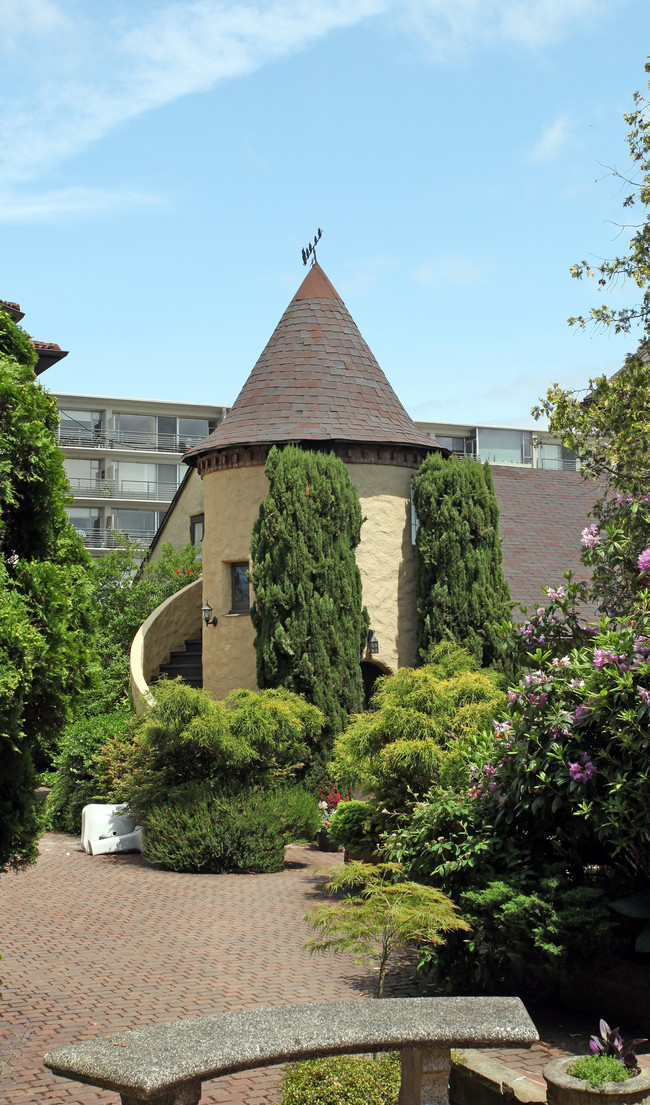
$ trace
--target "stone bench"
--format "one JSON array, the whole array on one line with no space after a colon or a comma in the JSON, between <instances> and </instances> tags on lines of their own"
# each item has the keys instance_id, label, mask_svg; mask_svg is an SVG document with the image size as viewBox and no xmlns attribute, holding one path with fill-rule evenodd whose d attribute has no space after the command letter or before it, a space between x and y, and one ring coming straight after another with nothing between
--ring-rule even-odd
<instances>
[{"instance_id":1,"label":"stone bench","mask_svg":"<svg viewBox=\"0 0 650 1105\"><path fill-rule=\"evenodd\" d=\"M286 1062L332 1055L400 1050L402 1077L399 1105L443 1105L447 1102L451 1047L521 1047L538 1041L536 1029L519 998L439 997L348 1001L331 1003L296 1004L211 1015L121 1032L108 1037L72 1045L49 1052L43 1061L56 1075L120 1093L123 1105L197 1105L201 1096L201 1083L227 1074Z\"/></svg>"}]
</instances>

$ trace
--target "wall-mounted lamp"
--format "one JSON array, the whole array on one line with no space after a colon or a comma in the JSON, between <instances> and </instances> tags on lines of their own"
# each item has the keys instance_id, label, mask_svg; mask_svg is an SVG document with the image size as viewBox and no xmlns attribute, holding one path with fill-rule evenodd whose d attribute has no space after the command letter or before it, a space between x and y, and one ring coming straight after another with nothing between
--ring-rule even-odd
<instances>
[{"instance_id":1,"label":"wall-mounted lamp","mask_svg":"<svg viewBox=\"0 0 650 1105\"><path fill-rule=\"evenodd\" d=\"M202 607L201 611L206 627L209 625L213 625L216 626L218 621L217 617L212 617L213 610L209 603L206 602Z\"/></svg>"},{"instance_id":2,"label":"wall-mounted lamp","mask_svg":"<svg viewBox=\"0 0 650 1105\"><path fill-rule=\"evenodd\" d=\"M379 643L377 638L373 630L369 628L368 633L368 642L369 650L371 654L378 654L379 650Z\"/></svg>"}]
</instances>

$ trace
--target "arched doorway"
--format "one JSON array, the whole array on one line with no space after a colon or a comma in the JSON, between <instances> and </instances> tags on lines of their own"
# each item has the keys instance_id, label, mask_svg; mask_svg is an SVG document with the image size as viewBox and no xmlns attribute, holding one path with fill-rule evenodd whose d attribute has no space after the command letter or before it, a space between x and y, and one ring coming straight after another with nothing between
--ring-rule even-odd
<instances>
[{"instance_id":1,"label":"arched doorway","mask_svg":"<svg viewBox=\"0 0 650 1105\"><path fill-rule=\"evenodd\" d=\"M364 710L369 709L371 699L374 693L376 681L380 676L393 674L389 668L380 662L372 661L361 661L361 668L364 692Z\"/></svg>"}]
</instances>

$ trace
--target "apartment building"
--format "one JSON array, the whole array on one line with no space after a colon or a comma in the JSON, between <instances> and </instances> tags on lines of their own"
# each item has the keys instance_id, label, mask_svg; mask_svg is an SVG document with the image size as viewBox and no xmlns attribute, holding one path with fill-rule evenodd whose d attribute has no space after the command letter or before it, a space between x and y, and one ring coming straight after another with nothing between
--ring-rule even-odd
<instances>
[{"instance_id":1,"label":"apartment building","mask_svg":"<svg viewBox=\"0 0 650 1105\"><path fill-rule=\"evenodd\" d=\"M92 555L99 556L115 547L118 531L145 548L150 545L186 472L181 460L185 451L202 440L219 425L228 408L213 405L59 393L54 392L60 415L58 437L74 501L68 508L69 519L84 539L84 545Z\"/></svg>"},{"instance_id":2,"label":"apartment building","mask_svg":"<svg viewBox=\"0 0 650 1105\"><path fill-rule=\"evenodd\" d=\"M557 439L542 429L526 429L492 426L472 426L439 422L416 421L416 425L428 436L435 439L457 457L468 457L482 461L487 461L492 465L512 465L557 471L576 471L577 465L575 453L565 448Z\"/></svg>"}]
</instances>

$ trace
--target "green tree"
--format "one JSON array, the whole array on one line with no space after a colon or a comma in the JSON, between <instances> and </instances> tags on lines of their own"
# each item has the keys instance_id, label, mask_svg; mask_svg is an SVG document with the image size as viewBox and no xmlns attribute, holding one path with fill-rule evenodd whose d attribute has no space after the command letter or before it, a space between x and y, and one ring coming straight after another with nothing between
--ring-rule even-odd
<instances>
[{"instance_id":1,"label":"green tree","mask_svg":"<svg viewBox=\"0 0 650 1105\"><path fill-rule=\"evenodd\" d=\"M34 379L35 351L25 333L4 313L0 312L0 651L2 691L0 698L0 870L24 865L35 858L34 765L46 766L75 699L88 683L95 622L91 587L88 578L89 559L66 514L67 482L55 435L58 419L56 403Z\"/></svg>"},{"instance_id":2,"label":"green tree","mask_svg":"<svg viewBox=\"0 0 650 1105\"><path fill-rule=\"evenodd\" d=\"M496 712L505 704L506 696L500 688L502 679L495 671L481 671L475 658L457 646L444 642L431 649L430 662L417 669L403 668L393 675L379 679L370 710L353 717L345 731L336 738L331 772L340 784L358 785L364 793L373 794L380 804L397 811L412 803L416 794L423 794L438 780L462 788L468 785L470 766L488 737L481 736L491 725Z\"/></svg>"},{"instance_id":3,"label":"green tree","mask_svg":"<svg viewBox=\"0 0 650 1105\"><path fill-rule=\"evenodd\" d=\"M285 687L304 696L326 713L330 736L342 730L350 713L363 708L363 690L360 661L367 639L368 616L362 604L361 581L354 551L359 542L362 519L357 495L343 463L331 454L305 452L294 446L271 449L265 470L271 485L253 530L251 542L252 565L251 578L256 593L251 615L256 632L257 678L259 687Z\"/></svg>"},{"instance_id":4,"label":"green tree","mask_svg":"<svg viewBox=\"0 0 650 1105\"><path fill-rule=\"evenodd\" d=\"M429 947L431 958L436 944L445 943L441 934L454 930L468 930L469 926L457 913L453 902L438 889L403 880L400 866L396 864L369 864L354 861L333 870L326 887L331 894L341 890L357 891L334 905L321 904L309 911L304 918L319 935L304 945L309 954L348 953L360 966L377 966L377 999L382 997L386 971L395 955L415 943Z\"/></svg>"},{"instance_id":5,"label":"green tree","mask_svg":"<svg viewBox=\"0 0 650 1105\"><path fill-rule=\"evenodd\" d=\"M419 523L416 545L418 560L417 591L418 623L418 643L421 657L425 658L432 644L445 639L452 639L474 654L484 664L491 663L496 655L496 643L493 625L507 617L510 610L510 594L501 567L502 559L498 525L499 509L488 464L481 465L470 460L444 459L438 454L430 454L423 463L413 485L413 495Z\"/></svg>"}]
</instances>

